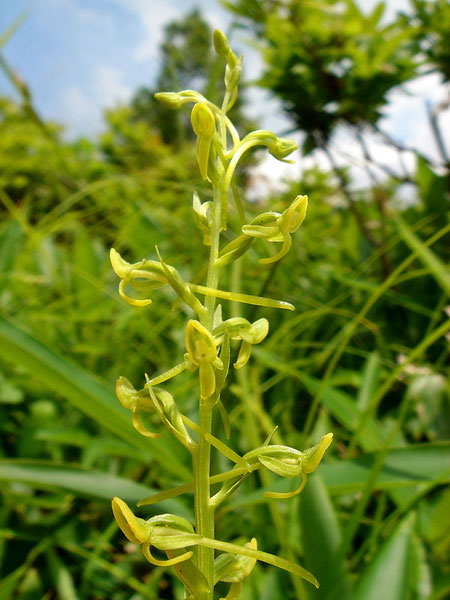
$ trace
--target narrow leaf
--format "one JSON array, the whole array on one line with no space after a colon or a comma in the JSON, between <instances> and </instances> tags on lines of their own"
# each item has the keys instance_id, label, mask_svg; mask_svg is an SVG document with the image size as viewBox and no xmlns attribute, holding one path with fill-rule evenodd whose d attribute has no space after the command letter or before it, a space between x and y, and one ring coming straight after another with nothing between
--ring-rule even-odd
<instances>
[{"instance_id":1,"label":"narrow leaf","mask_svg":"<svg viewBox=\"0 0 450 600\"><path fill-rule=\"evenodd\" d=\"M363 573L358 583L354 600L378 600L382 597L386 600L407 600L409 595L411 539L413 531L414 519L414 513L405 519L382 546L376 556Z\"/></svg>"},{"instance_id":2,"label":"narrow leaf","mask_svg":"<svg viewBox=\"0 0 450 600\"><path fill-rule=\"evenodd\" d=\"M103 427L134 446L147 451L152 456L157 457L160 465L176 476L185 479L190 478L190 473L174 454L174 443L169 438L162 442L145 439L136 433L130 422L129 414L120 404L110 389L102 382L66 358L59 355L4 317L0 317L0 354L5 359L26 368L30 373L50 389L64 397L68 401Z\"/></svg>"}]
</instances>

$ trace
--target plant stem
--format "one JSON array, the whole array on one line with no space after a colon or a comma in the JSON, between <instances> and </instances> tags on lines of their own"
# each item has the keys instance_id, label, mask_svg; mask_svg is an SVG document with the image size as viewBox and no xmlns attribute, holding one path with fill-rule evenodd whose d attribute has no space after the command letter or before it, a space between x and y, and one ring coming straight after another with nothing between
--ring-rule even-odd
<instances>
[{"instance_id":1,"label":"plant stem","mask_svg":"<svg viewBox=\"0 0 450 600\"><path fill-rule=\"evenodd\" d=\"M220 186L214 185L213 205L214 215L211 231L211 241L210 254L207 277L207 282L206 286L210 288L217 289L218 287L219 275L219 270L216 266L216 262L218 258L219 252L220 227L221 193ZM211 332L213 327L213 321L216 301L215 297L206 297L205 304L206 310L205 325Z\"/></svg>"},{"instance_id":2,"label":"plant stem","mask_svg":"<svg viewBox=\"0 0 450 600\"><path fill-rule=\"evenodd\" d=\"M196 455L194 457L194 497L196 520L196 530L199 535L211 538L214 538L214 508L211 504L210 499L210 455L211 446L203 436L200 436ZM206 547L198 547L198 567L207 579L210 587L210 593L198 600L209 600L213 598L213 572L214 550ZM212 416L212 407L201 401L200 404L200 412L199 425L202 430L206 432L211 432Z\"/></svg>"},{"instance_id":3,"label":"plant stem","mask_svg":"<svg viewBox=\"0 0 450 600\"><path fill-rule=\"evenodd\" d=\"M211 446L203 435L199 437L197 450L194 456L194 498L196 521L196 532L203 537L214 539L214 514L215 510L210 498L210 480ZM221 206L221 199L220 188L215 184L214 189L214 217L211 232L211 242L210 255L207 278L207 287L218 289L219 271L216 264L219 253ZM206 578L211 590L198 600L213 600L213 582L214 548L198 547L198 567ZM208 400L200 400L199 411L199 426L204 433L211 433L212 427L212 417L213 407ZM212 332L216 299L212 296L205 299L206 312L204 325Z\"/></svg>"}]
</instances>

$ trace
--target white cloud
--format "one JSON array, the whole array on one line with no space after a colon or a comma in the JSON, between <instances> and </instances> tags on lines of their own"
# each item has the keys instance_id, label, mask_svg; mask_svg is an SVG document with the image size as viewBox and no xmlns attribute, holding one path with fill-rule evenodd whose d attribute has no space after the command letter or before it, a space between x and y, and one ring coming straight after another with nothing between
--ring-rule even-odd
<instances>
[{"instance_id":1,"label":"white cloud","mask_svg":"<svg viewBox=\"0 0 450 600\"><path fill-rule=\"evenodd\" d=\"M384 116L380 121L381 128L403 142L406 145L417 150L432 160L442 163L442 158L439 154L429 121L427 113L427 104L434 108L440 104L448 98L449 91L442 81L442 76L435 73L421 77L404 85L400 88L393 90L389 96L389 104L384 112ZM450 150L450 109L441 112L439 118L440 129L446 145Z\"/></svg>"},{"instance_id":2,"label":"white cloud","mask_svg":"<svg viewBox=\"0 0 450 600\"><path fill-rule=\"evenodd\" d=\"M114 0L123 9L135 14L144 31L142 39L137 41L134 47L133 58L139 62L145 61L149 59L153 59L158 56L158 49L164 34L164 26L169 22L180 17L180 11L175 9L173 5L167 0Z\"/></svg>"},{"instance_id":3,"label":"white cloud","mask_svg":"<svg viewBox=\"0 0 450 600\"><path fill-rule=\"evenodd\" d=\"M410 12L410 2L407 0L389 0L384 4L386 5L384 14L383 19L384 22L388 22L395 18L397 12ZM361 9L365 13L371 13L374 9L377 4L379 4L380 0L358 0L357 4L358 3Z\"/></svg>"},{"instance_id":4,"label":"white cloud","mask_svg":"<svg viewBox=\"0 0 450 600\"><path fill-rule=\"evenodd\" d=\"M87 94L83 93L77 85L72 85L61 92L60 110L63 117L67 122L67 115L69 115L69 120L68 124L70 136L85 135L87 131L97 131L100 123L100 111L94 104Z\"/></svg>"},{"instance_id":5,"label":"white cloud","mask_svg":"<svg viewBox=\"0 0 450 600\"><path fill-rule=\"evenodd\" d=\"M230 15L223 10L219 4L198 0L197 2L189 1L178 3L174 0L114 0L121 8L134 14L141 25L144 33L141 39L136 41L132 55L135 61L140 62L157 58L160 45L164 37L164 27L170 22L181 18L196 7L200 8L202 16L214 28L218 27L224 30L231 20Z\"/></svg>"},{"instance_id":6,"label":"white cloud","mask_svg":"<svg viewBox=\"0 0 450 600\"><path fill-rule=\"evenodd\" d=\"M118 103L125 103L132 97L133 90L123 82L123 73L118 69L109 65L102 64L98 66L95 71L93 77L93 86L96 98L102 105L107 106Z\"/></svg>"},{"instance_id":7,"label":"white cloud","mask_svg":"<svg viewBox=\"0 0 450 600\"><path fill-rule=\"evenodd\" d=\"M83 91L79 86L73 84L61 92L61 99L59 107L64 120L68 122L69 133L70 137L81 135L95 135L102 128L102 116L104 108L128 101L132 94L132 89L123 82L123 75L117 68L104 64L99 64L93 72L90 83Z\"/></svg>"},{"instance_id":8,"label":"white cloud","mask_svg":"<svg viewBox=\"0 0 450 600\"><path fill-rule=\"evenodd\" d=\"M104 10L99 10L95 6L83 4L76 0L39 0L42 6L41 10L56 9L63 12L69 20L74 18L85 24L97 26L100 22L102 30L113 28L114 24L113 18L111 14Z\"/></svg>"}]
</instances>

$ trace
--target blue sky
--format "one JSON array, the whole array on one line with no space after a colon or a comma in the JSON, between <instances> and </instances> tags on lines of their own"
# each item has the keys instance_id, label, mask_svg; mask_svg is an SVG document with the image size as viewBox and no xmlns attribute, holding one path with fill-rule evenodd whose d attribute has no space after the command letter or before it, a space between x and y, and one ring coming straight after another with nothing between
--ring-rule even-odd
<instances>
[{"instance_id":1,"label":"blue sky","mask_svg":"<svg viewBox=\"0 0 450 600\"><path fill-rule=\"evenodd\" d=\"M212 26L226 30L231 21L230 17L217 0L0 0L0 35L20 14L27 13L25 22L4 48L3 52L9 63L30 86L37 108L44 117L64 123L70 137L95 133L102 129L102 112L104 108L128 100L139 86L152 84L159 70L159 48L165 24L184 15L195 7L199 7ZM437 78L414 82L411 86L414 98L400 91L393 93L391 105L386 112L385 127L405 142L419 147L434 156L436 152L430 133L426 129L424 100L438 101L444 94ZM288 125L278 105L262 90L252 89L248 93L251 115L259 118L263 126L280 132ZM262 68L258 53L245 45L245 34L240 34L235 43L245 55L245 74L248 79L255 79ZM338 132L335 142L338 159L351 150L355 143L345 138L345 132ZM386 0L388 17L400 9L408 9L408 0ZM13 95L11 88L4 76L0 73L0 94ZM385 149L374 146L374 151L390 162ZM375 4L375 0L359 0L367 10ZM284 165L277 165L278 173L282 176Z\"/></svg>"},{"instance_id":2,"label":"blue sky","mask_svg":"<svg viewBox=\"0 0 450 600\"><path fill-rule=\"evenodd\" d=\"M72 135L97 131L101 126L101 111L103 107L127 100L138 86L152 82L157 74L159 64L158 47L161 40L164 24L183 15L195 5L205 8L206 15L217 24L222 20L228 22L229 18L219 6L205 0L196 2L163 0L1 0L0 21L1 33L20 15L26 13L28 18L4 48L4 56L30 86L37 106L44 116L64 122ZM0 77L0 93L12 93L8 81Z\"/></svg>"}]
</instances>

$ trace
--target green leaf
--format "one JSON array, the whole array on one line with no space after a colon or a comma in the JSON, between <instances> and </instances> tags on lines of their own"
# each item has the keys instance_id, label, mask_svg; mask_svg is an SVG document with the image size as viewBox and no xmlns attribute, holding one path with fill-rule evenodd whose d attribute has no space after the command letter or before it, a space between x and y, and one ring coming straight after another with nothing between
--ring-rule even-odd
<instances>
[{"instance_id":1,"label":"green leaf","mask_svg":"<svg viewBox=\"0 0 450 600\"><path fill-rule=\"evenodd\" d=\"M336 420L350 431L355 431L358 427L362 417L362 413L351 396L328 385L323 392L321 399L323 403ZM319 379L313 377L282 361L278 357L259 348L254 348L253 352L260 362L274 369L278 372L288 374L303 383L311 395L318 393L321 387L321 383ZM377 425L373 419L367 418L361 432L361 444L366 451L374 450L380 448L382 444L382 439L381 434Z\"/></svg>"},{"instance_id":2,"label":"green leaf","mask_svg":"<svg viewBox=\"0 0 450 600\"><path fill-rule=\"evenodd\" d=\"M87 310L91 307L97 305L100 288L95 286L100 275L99 262L96 255L93 240L83 227L77 228L73 248L71 268L73 272L73 283L77 298L77 303L79 310Z\"/></svg>"},{"instance_id":3,"label":"green leaf","mask_svg":"<svg viewBox=\"0 0 450 600\"><path fill-rule=\"evenodd\" d=\"M21 13L5 31L0 36L0 50L9 40L20 28L25 21L28 17L28 11L26 11Z\"/></svg>"},{"instance_id":4,"label":"green leaf","mask_svg":"<svg viewBox=\"0 0 450 600\"><path fill-rule=\"evenodd\" d=\"M427 213L438 214L445 220L446 208L445 196L448 190L448 183L446 175L439 176L431 169L426 159L419 155L417 155L417 162L416 182L419 188L421 197L427 209Z\"/></svg>"},{"instance_id":5,"label":"green leaf","mask_svg":"<svg viewBox=\"0 0 450 600\"><path fill-rule=\"evenodd\" d=\"M69 570L61 560L53 549L48 549L45 553L51 576L58 597L67 600L78 600L78 597L73 579Z\"/></svg>"},{"instance_id":6,"label":"green leaf","mask_svg":"<svg viewBox=\"0 0 450 600\"><path fill-rule=\"evenodd\" d=\"M380 358L377 352L373 352L369 356L365 364L362 375L362 383L358 393L357 402L358 407L363 411L369 407L371 399L375 394L378 384L380 369Z\"/></svg>"},{"instance_id":7,"label":"green leaf","mask_svg":"<svg viewBox=\"0 0 450 600\"><path fill-rule=\"evenodd\" d=\"M411 250L417 255L419 259L430 271L438 283L446 294L450 296L450 272L448 265L444 264L436 254L420 240L404 220L397 214L394 218L399 234Z\"/></svg>"},{"instance_id":8,"label":"green leaf","mask_svg":"<svg viewBox=\"0 0 450 600\"><path fill-rule=\"evenodd\" d=\"M109 502L114 496L118 496L128 503L133 504L145 496L155 493L153 489L145 485L114 475L105 472L85 469L65 464L56 464L50 461L21 459L0 459L0 481L19 481L30 485L38 489L57 489L74 494L79 497ZM177 500L168 500L161 503L165 510L190 518L192 515L186 509L183 503Z\"/></svg>"},{"instance_id":9,"label":"green leaf","mask_svg":"<svg viewBox=\"0 0 450 600\"><path fill-rule=\"evenodd\" d=\"M341 542L341 534L336 513L328 495L326 487L320 475L316 473L308 482L300 497L300 513L302 536L302 545L305 557L306 567L316 575L321 587L315 591L309 591L310 598L324 600L334 598L341 600L350 599L350 587L347 570L342 556L335 556Z\"/></svg>"},{"instance_id":10,"label":"green leaf","mask_svg":"<svg viewBox=\"0 0 450 600\"><path fill-rule=\"evenodd\" d=\"M378 600L382 598L386 600L408 600L410 591L410 566L411 544L415 516L412 512L398 527L382 546L374 559L364 571L358 583L354 597L355 600Z\"/></svg>"},{"instance_id":11,"label":"green leaf","mask_svg":"<svg viewBox=\"0 0 450 600\"><path fill-rule=\"evenodd\" d=\"M330 413L338 422L351 431L357 430L362 419L362 413L351 396L328 385L324 390L321 397L322 403L326 406ZM364 450L369 451L380 448L382 444L382 436L376 423L373 419L367 418L359 434L362 446ZM310 393L314 395L320 390L321 382L317 379L303 373L300 378Z\"/></svg>"},{"instance_id":12,"label":"green leaf","mask_svg":"<svg viewBox=\"0 0 450 600\"><path fill-rule=\"evenodd\" d=\"M4 290L7 284L9 275L14 265L18 251L21 245L23 234L20 224L16 221L10 221L4 226L0 232L0 292Z\"/></svg>"},{"instance_id":13,"label":"green leaf","mask_svg":"<svg viewBox=\"0 0 450 600\"><path fill-rule=\"evenodd\" d=\"M387 490L400 487L409 487L424 483L429 483L435 480L450 481L450 443L438 443L416 445L390 450L387 454L383 467L374 488ZM335 494L359 492L367 480L378 453L370 453L355 459L341 461L334 463L324 463L320 468L320 472L330 493Z\"/></svg>"},{"instance_id":14,"label":"green leaf","mask_svg":"<svg viewBox=\"0 0 450 600\"><path fill-rule=\"evenodd\" d=\"M149 456L158 457L158 463L166 470L182 479L191 479L190 473L174 453L174 441L169 438L157 442L145 439L136 433L130 422L128 413L120 404L110 389L101 381L64 357L60 356L4 317L0 317L0 354L4 359L26 368L30 373L50 389L62 396L73 405L96 422L133 446L147 451Z\"/></svg>"}]
</instances>

